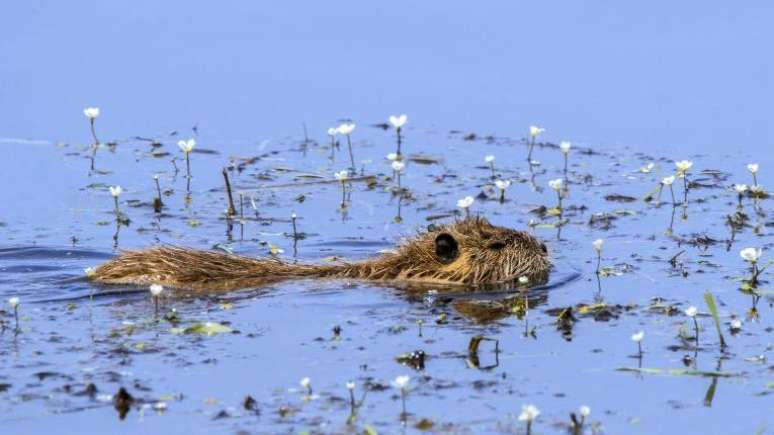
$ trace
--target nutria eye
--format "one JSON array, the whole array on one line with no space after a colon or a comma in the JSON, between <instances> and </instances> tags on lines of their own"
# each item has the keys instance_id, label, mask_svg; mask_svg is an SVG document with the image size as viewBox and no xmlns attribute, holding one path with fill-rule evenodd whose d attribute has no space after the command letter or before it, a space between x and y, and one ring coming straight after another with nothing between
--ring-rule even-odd
<instances>
[{"instance_id":1,"label":"nutria eye","mask_svg":"<svg viewBox=\"0 0 774 435\"><path fill-rule=\"evenodd\" d=\"M454 237L447 233L442 233L437 236L435 240L435 253L439 260L444 263L448 263L456 259L459 255L458 244L454 238Z\"/></svg>"},{"instance_id":2,"label":"nutria eye","mask_svg":"<svg viewBox=\"0 0 774 435\"><path fill-rule=\"evenodd\" d=\"M495 250L500 250L504 248L505 248L506 244L502 242L493 242L486 246L490 249Z\"/></svg>"},{"instance_id":3,"label":"nutria eye","mask_svg":"<svg viewBox=\"0 0 774 435\"><path fill-rule=\"evenodd\" d=\"M547 253L547 248L545 244L543 243L541 243L541 249L543 253Z\"/></svg>"}]
</instances>

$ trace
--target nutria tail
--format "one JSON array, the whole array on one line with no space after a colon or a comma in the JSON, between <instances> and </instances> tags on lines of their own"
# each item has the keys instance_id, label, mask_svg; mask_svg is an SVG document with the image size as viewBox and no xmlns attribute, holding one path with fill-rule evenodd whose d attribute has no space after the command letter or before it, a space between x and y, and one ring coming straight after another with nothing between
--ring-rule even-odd
<instances>
[{"instance_id":1,"label":"nutria tail","mask_svg":"<svg viewBox=\"0 0 774 435\"><path fill-rule=\"evenodd\" d=\"M270 258L256 259L223 253L164 246L138 251L127 251L97 268L89 279L97 283L146 285L158 284L170 287L197 290L223 290L259 286L291 277L300 277L318 275L336 266L314 266L298 264L290 265L279 260Z\"/></svg>"}]
</instances>

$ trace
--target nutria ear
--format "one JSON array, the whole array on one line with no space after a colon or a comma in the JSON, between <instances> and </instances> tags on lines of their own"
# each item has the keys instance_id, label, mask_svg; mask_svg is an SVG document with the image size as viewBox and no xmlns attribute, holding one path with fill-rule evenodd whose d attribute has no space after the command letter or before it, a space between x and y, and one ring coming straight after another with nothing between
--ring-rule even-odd
<instances>
[{"instance_id":1,"label":"nutria ear","mask_svg":"<svg viewBox=\"0 0 774 435\"><path fill-rule=\"evenodd\" d=\"M454 237L447 233L440 233L435 239L435 251L436 255L441 262L446 263L451 262L457 258L459 254L458 245Z\"/></svg>"}]
</instances>

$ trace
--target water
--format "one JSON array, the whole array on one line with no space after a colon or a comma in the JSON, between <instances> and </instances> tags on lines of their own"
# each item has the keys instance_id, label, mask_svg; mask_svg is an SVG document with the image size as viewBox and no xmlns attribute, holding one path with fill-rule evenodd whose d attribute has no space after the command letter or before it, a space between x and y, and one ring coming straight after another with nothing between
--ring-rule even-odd
<instances>
[{"instance_id":1,"label":"water","mask_svg":"<svg viewBox=\"0 0 774 435\"><path fill-rule=\"evenodd\" d=\"M771 200L743 200L749 225L733 235L724 218L737 210L730 183L752 183L746 163L760 162L759 183L770 187L772 129L768 123L772 62L765 54L771 5L761 2L734 7L717 4L561 5L497 3L481 9L462 2L368 5L358 3L257 5L132 2L27 3L2 6L2 40L0 145L7 155L0 176L0 297L20 296L21 332L15 335L13 313L4 304L0 383L0 419L13 432L37 433L74 423L85 432L249 432L348 431L348 380L371 387L354 426L388 433L400 431L400 397L389 384L397 375L410 374L407 431L426 418L438 432L504 432L525 430L517 418L522 404L534 403L543 411L534 426L537 433L564 432L571 412L584 403L592 408L591 423L606 433L749 433L772 430L772 366L756 357L771 354L772 332L770 282L751 317L752 297L738 290L747 269L737 252L746 246L762 247L766 262L773 246ZM547 286L530 290L528 315L516 316L522 295L498 289L476 294L416 291L373 283L303 280L223 294L178 296L162 301L162 314L175 307L184 328L205 320L222 323L239 332L208 337L172 333L172 323L154 320L154 305L143 289L89 286L82 272L123 250L165 243L258 256L277 246L286 260L325 261L327 257L366 258L431 223L455 218L457 198L482 193L471 209L497 224L530 230L547 242L556 267ZM530 172L522 139L532 122L546 127L545 141L573 140L563 227L557 236L556 218L532 212L557 201L547 181L564 176L562 155L554 146L536 147L537 166ZM345 141L332 162L325 130L347 116L358 122L353 137L356 162L376 183L354 182L347 211L340 210L341 190L331 174L349 166ZM412 197L395 197L387 153L394 150L394 133L370 126L404 110L409 114L404 148L410 157L431 157L432 165L410 160L401 181ZM641 200L683 157L694 160L688 208L649 204ZM242 221L226 222L222 167L240 167L230 172L234 190L255 198L259 214L245 201ZM556 329L556 313L564 308L603 301L611 308L595 318L580 311L570 332ZM88 124L81 111L87 105L101 106L97 135L118 145L99 149L91 172ZM677 338L688 305L699 306L700 346ZM490 190L486 154L496 155L496 173L514 181L501 205ZM723 353L702 296L709 289L717 297L728 349ZM643 367L732 373L731 377L647 374L617 371ZM189 204L183 158L175 142L195 135ZM122 421L109 400L122 385L138 400ZM122 185L121 209L131 220L129 226L116 226L108 185ZM622 273L597 280L592 240L605 238L602 264ZM394 357L419 349L427 354L424 371L399 364ZM478 368L469 362L468 343L476 334L499 340L481 343ZM154 174L159 174L165 208L160 218L153 212ZM318 398L305 402L298 380L307 375ZM677 309L673 316L652 307L656 296ZM642 360L629 336L644 329ZM595 213L615 213L608 226L590 222ZM293 244L291 211L306 238ZM248 393L257 401L260 416L241 407ZM728 332L732 314L744 320L740 334ZM606 195L631 195L633 202L608 202ZM155 149L135 136L157 138L163 145ZM650 161L656 164L651 174L638 171ZM98 390L93 396L83 390L92 382ZM684 191L679 179L674 190L680 200ZM312 142L303 144L303 123ZM151 407L165 401L165 413Z\"/></svg>"}]
</instances>

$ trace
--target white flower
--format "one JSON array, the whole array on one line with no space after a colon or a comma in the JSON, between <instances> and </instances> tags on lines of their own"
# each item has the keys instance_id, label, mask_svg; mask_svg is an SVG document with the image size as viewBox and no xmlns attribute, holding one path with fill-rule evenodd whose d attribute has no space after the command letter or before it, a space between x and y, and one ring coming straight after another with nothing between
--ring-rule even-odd
<instances>
[{"instance_id":1,"label":"white flower","mask_svg":"<svg viewBox=\"0 0 774 435\"><path fill-rule=\"evenodd\" d=\"M562 189L563 184L563 180L561 179L553 179L555 180L550 180L548 183L550 188L558 192Z\"/></svg>"},{"instance_id":2,"label":"white flower","mask_svg":"<svg viewBox=\"0 0 774 435\"><path fill-rule=\"evenodd\" d=\"M475 200L472 196L467 196L457 201L457 206L464 209L468 208L473 204Z\"/></svg>"},{"instance_id":3,"label":"white flower","mask_svg":"<svg viewBox=\"0 0 774 435\"><path fill-rule=\"evenodd\" d=\"M393 115L392 114L389 118L389 122L392 124L394 128L399 129L407 122L407 116L406 114L402 114L397 116Z\"/></svg>"},{"instance_id":4,"label":"white flower","mask_svg":"<svg viewBox=\"0 0 774 435\"><path fill-rule=\"evenodd\" d=\"M673 184L675 180L675 176L671 175L673 176L668 176L663 178L661 182L662 182L663 185L669 186Z\"/></svg>"},{"instance_id":5,"label":"white flower","mask_svg":"<svg viewBox=\"0 0 774 435\"><path fill-rule=\"evenodd\" d=\"M298 218L297 217L297 214L294 212L291 213L291 218L294 219Z\"/></svg>"},{"instance_id":6,"label":"white flower","mask_svg":"<svg viewBox=\"0 0 774 435\"><path fill-rule=\"evenodd\" d=\"M759 165L756 163L750 163L752 164L748 164L747 167L748 171L752 173L752 174L756 174L757 173L759 169Z\"/></svg>"},{"instance_id":7,"label":"white flower","mask_svg":"<svg viewBox=\"0 0 774 435\"><path fill-rule=\"evenodd\" d=\"M397 153L390 153L386 156L388 160L392 161L396 161L398 158L398 157Z\"/></svg>"},{"instance_id":8,"label":"white flower","mask_svg":"<svg viewBox=\"0 0 774 435\"><path fill-rule=\"evenodd\" d=\"M337 128L339 134L346 135L350 135L354 130L356 125L353 123L341 123Z\"/></svg>"},{"instance_id":9,"label":"white flower","mask_svg":"<svg viewBox=\"0 0 774 435\"><path fill-rule=\"evenodd\" d=\"M332 127L327 129L327 134L330 136L336 136L338 132L336 128Z\"/></svg>"},{"instance_id":10,"label":"white flower","mask_svg":"<svg viewBox=\"0 0 774 435\"><path fill-rule=\"evenodd\" d=\"M592 244L593 248L596 252L601 253L604 244L604 240L602 239L596 239Z\"/></svg>"},{"instance_id":11,"label":"white flower","mask_svg":"<svg viewBox=\"0 0 774 435\"><path fill-rule=\"evenodd\" d=\"M528 405L523 405L521 413L518 418L519 421L531 422L537 418L540 414L540 410L535 406L530 404Z\"/></svg>"},{"instance_id":12,"label":"white flower","mask_svg":"<svg viewBox=\"0 0 774 435\"><path fill-rule=\"evenodd\" d=\"M410 380L410 377L406 375L400 375L402 376L397 376L392 382L393 387L397 388L395 389L403 390L407 388Z\"/></svg>"},{"instance_id":13,"label":"white flower","mask_svg":"<svg viewBox=\"0 0 774 435\"><path fill-rule=\"evenodd\" d=\"M94 267L88 267L84 269L84 272L87 277L91 277L95 275L96 271Z\"/></svg>"},{"instance_id":14,"label":"white flower","mask_svg":"<svg viewBox=\"0 0 774 435\"><path fill-rule=\"evenodd\" d=\"M153 297L157 297L162 293L164 289L164 287L158 284L154 284L149 287L150 292Z\"/></svg>"},{"instance_id":15,"label":"white flower","mask_svg":"<svg viewBox=\"0 0 774 435\"><path fill-rule=\"evenodd\" d=\"M493 155L487 155L484 160L485 160L486 163L493 163L495 160L495 156Z\"/></svg>"},{"instance_id":16,"label":"white flower","mask_svg":"<svg viewBox=\"0 0 774 435\"><path fill-rule=\"evenodd\" d=\"M745 248L740 251L740 256L746 261L752 263L756 263L762 255L762 250L753 248Z\"/></svg>"},{"instance_id":17,"label":"white flower","mask_svg":"<svg viewBox=\"0 0 774 435\"><path fill-rule=\"evenodd\" d=\"M655 166L653 162L649 162L648 164L640 168L640 172L645 173L650 173L654 167Z\"/></svg>"},{"instance_id":18,"label":"white flower","mask_svg":"<svg viewBox=\"0 0 774 435\"><path fill-rule=\"evenodd\" d=\"M91 120L96 119L100 114L100 109L97 107L88 107L83 110L84 115Z\"/></svg>"},{"instance_id":19,"label":"white flower","mask_svg":"<svg viewBox=\"0 0 774 435\"><path fill-rule=\"evenodd\" d=\"M166 402L162 401L158 402L157 402L153 405L153 409L159 412L163 412L167 410L168 406Z\"/></svg>"},{"instance_id":20,"label":"white flower","mask_svg":"<svg viewBox=\"0 0 774 435\"><path fill-rule=\"evenodd\" d=\"M352 390L354 390L355 386L355 382L353 381L348 381L346 384L346 388L351 391Z\"/></svg>"},{"instance_id":21,"label":"white flower","mask_svg":"<svg viewBox=\"0 0 774 435\"><path fill-rule=\"evenodd\" d=\"M578 410L578 414L585 419L586 418L590 415L591 411L590 407L585 405L581 405Z\"/></svg>"},{"instance_id":22,"label":"white flower","mask_svg":"<svg viewBox=\"0 0 774 435\"><path fill-rule=\"evenodd\" d=\"M764 189L762 185L754 185L749 187L750 192L757 194L763 193L764 191Z\"/></svg>"},{"instance_id":23,"label":"white flower","mask_svg":"<svg viewBox=\"0 0 774 435\"><path fill-rule=\"evenodd\" d=\"M748 186L745 184L734 184L733 189L734 187L735 192L741 195L742 194L743 194L748 190Z\"/></svg>"},{"instance_id":24,"label":"white flower","mask_svg":"<svg viewBox=\"0 0 774 435\"><path fill-rule=\"evenodd\" d=\"M404 168L405 170L405 163L401 162L403 161L396 160L394 161L393 161L391 166L394 171L399 172L403 171Z\"/></svg>"},{"instance_id":25,"label":"white flower","mask_svg":"<svg viewBox=\"0 0 774 435\"><path fill-rule=\"evenodd\" d=\"M182 140L178 141L178 145L183 152L188 153L192 152L196 144L195 139L191 138L187 140Z\"/></svg>"},{"instance_id":26,"label":"white flower","mask_svg":"<svg viewBox=\"0 0 774 435\"><path fill-rule=\"evenodd\" d=\"M337 180L342 182L347 180L348 178L348 174L347 170L341 170L343 171L336 172L334 175Z\"/></svg>"},{"instance_id":27,"label":"white flower","mask_svg":"<svg viewBox=\"0 0 774 435\"><path fill-rule=\"evenodd\" d=\"M698 310L697 309L695 306L689 306L685 311L685 313L687 316L692 318L696 316Z\"/></svg>"},{"instance_id":28,"label":"white flower","mask_svg":"<svg viewBox=\"0 0 774 435\"><path fill-rule=\"evenodd\" d=\"M545 132L545 129L537 126L530 126L529 128L530 136L534 138L541 134L541 133Z\"/></svg>"},{"instance_id":29,"label":"white flower","mask_svg":"<svg viewBox=\"0 0 774 435\"><path fill-rule=\"evenodd\" d=\"M641 342L644 337L644 331L639 331L631 336L631 340L637 343Z\"/></svg>"},{"instance_id":30,"label":"white flower","mask_svg":"<svg viewBox=\"0 0 774 435\"><path fill-rule=\"evenodd\" d=\"M693 163L692 161L685 160L674 162L678 171L678 173L682 174L689 170L692 167Z\"/></svg>"},{"instance_id":31,"label":"white flower","mask_svg":"<svg viewBox=\"0 0 774 435\"><path fill-rule=\"evenodd\" d=\"M119 186L110 186L109 189L111 196L116 197L118 197L122 192L122 188Z\"/></svg>"},{"instance_id":32,"label":"white flower","mask_svg":"<svg viewBox=\"0 0 774 435\"><path fill-rule=\"evenodd\" d=\"M526 276L520 276L518 279L518 281L520 284L525 285L529 283L529 278Z\"/></svg>"},{"instance_id":33,"label":"white flower","mask_svg":"<svg viewBox=\"0 0 774 435\"><path fill-rule=\"evenodd\" d=\"M10 304L13 309L15 309L19 305L20 301L19 297L12 297L8 299L9 306Z\"/></svg>"},{"instance_id":34,"label":"white flower","mask_svg":"<svg viewBox=\"0 0 774 435\"><path fill-rule=\"evenodd\" d=\"M311 381L309 377L305 377L301 379L299 383L301 387L305 389L309 389L310 385L311 385Z\"/></svg>"},{"instance_id":35,"label":"white flower","mask_svg":"<svg viewBox=\"0 0 774 435\"><path fill-rule=\"evenodd\" d=\"M510 185L512 183L508 180L496 180L495 183L496 187L501 190L503 191L507 189Z\"/></svg>"},{"instance_id":36,"label":"white flower","mask_svg":"<svg viewBox=\"0 0 774 435\"><path fill-rule=\"evenodd\" d=\"M742 324L741 320L737 319L733 319L730 324L730 328L735 331L741 330L742 326Z\"/></svg>"},{"instance_id":37,"label":"white flower","mask_svg":"<svg viewBox=\"0 0 774 435\"><path fill-rule=\"evenodd\" d=\"M571 143L567 141L562 141L560 144L560 149L563 154L568 154L571 148Z\"/></svg>"}]
</instances>

